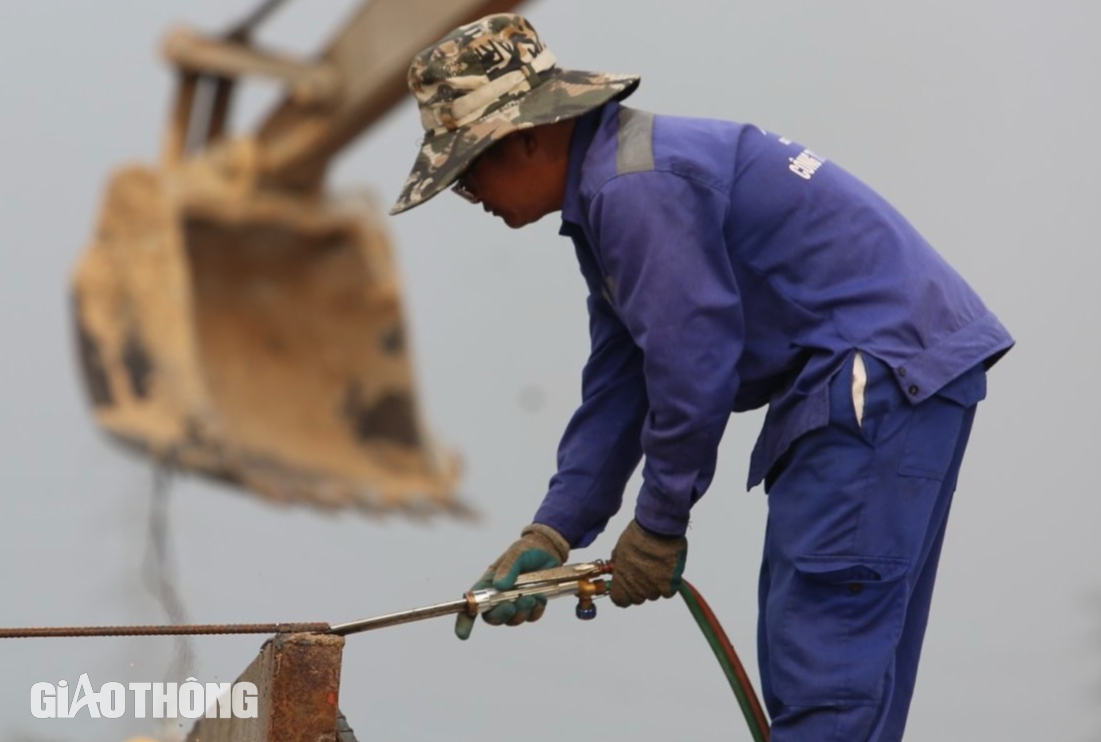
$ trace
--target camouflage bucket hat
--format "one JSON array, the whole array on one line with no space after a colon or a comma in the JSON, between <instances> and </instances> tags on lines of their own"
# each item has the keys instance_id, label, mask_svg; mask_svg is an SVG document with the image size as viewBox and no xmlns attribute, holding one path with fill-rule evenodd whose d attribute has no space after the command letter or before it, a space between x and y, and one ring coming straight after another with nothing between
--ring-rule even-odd
<instances>
[{"instance_id":1,"label":"camouflage bucket hat","mask_svg":"<svg viewBox=\"0 0 1101 742\"><path fill-rule=\"evenodd\" d=\"M397 214L423 203L454 183L478 155L502 138L514 131L577 117L615 98L623 99L635 90L641 78L633 76L559 69L553 56L526 19L516 14L495 14L461 27L415 56L408 74L408 84L417 99L426 134L420 152L400 196L389 213Z\"/></svg>"}]
</instances>

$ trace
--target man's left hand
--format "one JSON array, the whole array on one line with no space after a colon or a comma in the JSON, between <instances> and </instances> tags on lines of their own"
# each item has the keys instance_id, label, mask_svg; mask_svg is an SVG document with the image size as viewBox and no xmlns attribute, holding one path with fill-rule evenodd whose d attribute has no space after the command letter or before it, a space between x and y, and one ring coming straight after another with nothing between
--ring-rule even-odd
<instances>
[{"instance_id":1,"label":"man's left hand","mask_svg":"<svg viewBox=\"0 0 1101 742\"><path fill-rule=\"evenodd\" d=\"M621 607L641 604L646 601L672 597L678 590L685 565L688 545L685 536L672 537L655 534L644 529L635 519L623 531L612 554L614 570L610 592L611 602Z\"/></svg>"}]
</instances>

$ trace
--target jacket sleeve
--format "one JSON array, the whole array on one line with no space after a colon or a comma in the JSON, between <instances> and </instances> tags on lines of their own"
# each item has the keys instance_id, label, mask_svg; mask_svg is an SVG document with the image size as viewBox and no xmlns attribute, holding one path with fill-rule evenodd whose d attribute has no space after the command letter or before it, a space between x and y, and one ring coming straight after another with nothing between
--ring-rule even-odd
<instances>
[{"instance_id":1,"label":"jacket sleeve","mask_svg":"<svg viewBox=\"0 0 1101 742\"><path fill-rule=\"evenodd\" d=\"M681 535L686 531L691 507L704 494L713 478L718 447L730 415L739 383L737 365L745 343L742 304L722 231L730 204L726 194L710 186L670 172L648 171L616 176L597 193L590 206L590 222L616 310L641 353L648 403L641 439L645 465L634 517L647 529L663 535Z\"/></svg>"},{"instance_id":2,"label":"jacket sleeve","mask_svg":"<svg viewBox=\"0 0 1101 742\"><path fill-rule=\"evenodd\" d=\"M575 547L586 547L602 532L608 521L620 509L625 485L641 459L641 430L647 407L641 353L603 294L592 258L579 245L578 256L590 287L588 302L591 349L582 377L582 401L567 427L558 449L558 471L551 480L548 492L533 521L553 527Z\"/></svg>"}]
</instances>

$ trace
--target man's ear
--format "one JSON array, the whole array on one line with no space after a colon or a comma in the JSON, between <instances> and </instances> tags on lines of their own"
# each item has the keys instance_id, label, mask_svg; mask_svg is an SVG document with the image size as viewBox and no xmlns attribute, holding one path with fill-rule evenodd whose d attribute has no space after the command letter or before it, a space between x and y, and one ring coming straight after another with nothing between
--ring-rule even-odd
<instances>
[{"instance_id":1,"label":"man's ear","mask_svg":"<svg viewBox=\"0 0 1101 742\"><path fill-rule=\"evenodd\" d=\"M525 153L529 158L536 153L540 146L539 136L536 128L521 129L518 133Z\"/></svg>"}]
</instances>

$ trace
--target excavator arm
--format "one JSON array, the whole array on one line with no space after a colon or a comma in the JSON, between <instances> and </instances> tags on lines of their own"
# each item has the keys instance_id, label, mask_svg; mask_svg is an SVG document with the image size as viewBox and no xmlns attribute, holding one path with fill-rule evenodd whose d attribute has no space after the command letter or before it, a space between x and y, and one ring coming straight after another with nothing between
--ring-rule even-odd
<instances>
[{"instance_id":1,"label":"excavator arm","mask_svg":"<svg viewBox=\"0 0 1101 742\"><path fill-rule=\"evenodd\" d=\"M315 184L331 158L407 95L406 74L413 56L440 38L453 28L491 13L508 11L520 4L518 0L374 0L360 7L321 57L322 61L337 70L341 91L338 101L331 111L324 112L289 97L277 108L259 130L258 139L265 154L262 180L277 185L298 186Z\"/></svg>"},{"instance_id":2,"label":"excavator arm","mask_svg":"<svg viewBox=\"0 0 1101 742\"><path fill-rule=\"evenodd\" d=\"M287 96L262 123L255 137L260 157L258 179L264 187L314 190L320 186L329 161L407 95L406 72L413 56L453 28L487 14L512 10L521 0L374 0L359 5L316 61L300 61L256 49L247 42L254 27L268 13L256 13L221 39L208 38L181 28L171 33L164 46L167 58L185 73L215 75L222 79L245 74L261 75L281 80L287 87Z\"/></svg>"}]
</instances>

